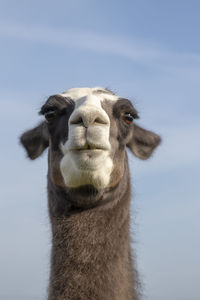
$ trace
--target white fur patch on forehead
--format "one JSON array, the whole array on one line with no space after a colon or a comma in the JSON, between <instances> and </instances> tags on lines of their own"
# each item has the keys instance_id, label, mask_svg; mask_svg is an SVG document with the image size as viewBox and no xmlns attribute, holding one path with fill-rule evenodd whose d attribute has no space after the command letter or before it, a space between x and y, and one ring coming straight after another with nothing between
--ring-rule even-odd
<instances>
[{"instance_id":1,"label":"white fur patch on forehead","mask_svg":"<svg viewBox=\"0 0 200 300\"><path fill-rule=\"evenodd\" d=\"M89 96L91 99L91 96L95 95L97 100L97 98L101 101L107 99L107 100L116 101L120 98L119 97L110 91L101 87L87 88L89 87L83 87L79 88L73 88L66 91L60 94L61 96L65 97L69 97L73 100L76 101L82 98L85 98Z\"/></svg>"}]
</instances>

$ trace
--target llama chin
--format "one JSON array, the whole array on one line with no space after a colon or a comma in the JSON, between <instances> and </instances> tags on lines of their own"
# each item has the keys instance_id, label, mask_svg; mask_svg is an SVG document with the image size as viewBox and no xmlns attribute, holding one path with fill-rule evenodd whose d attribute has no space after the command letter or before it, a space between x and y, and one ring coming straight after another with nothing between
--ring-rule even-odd
<instances>
[{"instance_id":1,"label":"llama chin","mask_svg":"<svg viewBox=\"0 0 200 300\"><path fill-rule=\"evenodd\" d=\"M62 176L67 187L77 187L90 184L94 186L94 187L98 189L105 188L108 186L110 180L110 176L113 168L113 164L111 159L107 151L101 150L84 150L82 151L72 151L64 155L60 163L60 167Z\"/></svg>"}]
</instances>

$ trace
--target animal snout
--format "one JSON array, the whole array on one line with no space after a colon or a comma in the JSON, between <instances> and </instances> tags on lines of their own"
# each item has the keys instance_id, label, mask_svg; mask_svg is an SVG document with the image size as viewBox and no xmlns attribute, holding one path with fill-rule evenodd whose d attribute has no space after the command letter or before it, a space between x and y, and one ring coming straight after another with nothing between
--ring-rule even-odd
<instances>
[{"instance_id":1,"label":"animal snout","mask_svg":"<svg viewBox=\"0 0 200 300\"><path fill-rule=\"evenodd\" d=\"M70 120L70 125L81 125L87 128L88 127L92 125L109 125L109 119L107 115L104 111L88 105L88 106L79 109L72 114Z\"/></svg>"}]
</instances>

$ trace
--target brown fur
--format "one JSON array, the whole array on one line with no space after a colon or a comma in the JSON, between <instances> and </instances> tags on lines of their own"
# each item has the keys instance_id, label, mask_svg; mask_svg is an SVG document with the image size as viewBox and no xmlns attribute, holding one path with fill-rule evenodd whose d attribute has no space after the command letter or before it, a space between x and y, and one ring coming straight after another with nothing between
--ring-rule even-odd
<instances>
[{"instance_id":1,"label":"brown fur","mask_svg":"<svg viewBox=\"0 0 200 300\"><path fill-rule=\"evenodd\" d=\"M49 300L81 299L108 300L134 300L138 299L136 290L134 274L132 267L129 228L129 209L131 196L130 191L128 164L126 164L127 170L119 184L113 189L109 189L101 195L96 195L97 198L101 198L101 204L87 209L80 210L73 206L70 207L65 204L70 200L71 204L76 201L69 199L74 196L73 191L64 192L61 196L49 178L49 208L52 225L53 238L52 243L52 258L49 296ZM80 196L77 191L75 197Z\"/></svg>"},{"instance_id":2,"label":"brown fur","mask_svg":"<svg viewBox=\"0 0 200 300\"><path fill-rule=\"evenodd\" d=\"M68 137L68 119L74 108L72 99L63 100L61 96L51 96L41 110L42 115L52 107L56 107L57 118L51 123L42 123L34 129L25 132L21 137L21 141L31 159L35 159L49 146L48 194L49 212L52 228L52 246L50 279L48 300L139 300L139 295L137 290L138 280L132 259L130 243L130 207L131 193L128 162L126 150L126 145L137 156L142 159L147 159L159 143L161 138L152 132L143 129L134 124L126 125L123 120L124 113L130 112L134 117L138 118L137 111L127 99L120 99L114 105L105 100L102 105L110 119L110 143L112 147L111 155L114 167L108 187L103 190L97 190L91 185L75 188L65 187L59 166L62 154L59 148L60 141L65 142ZM106 89L104 92L106 97Z\"/></svg>"}]
</instances>

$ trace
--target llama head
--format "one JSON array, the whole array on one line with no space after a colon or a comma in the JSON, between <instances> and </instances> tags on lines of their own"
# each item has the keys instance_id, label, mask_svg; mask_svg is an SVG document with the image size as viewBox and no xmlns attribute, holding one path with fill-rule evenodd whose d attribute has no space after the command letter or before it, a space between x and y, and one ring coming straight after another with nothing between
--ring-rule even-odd
<instances>
[{"instance_id":1,"label":"llama head","mask_svg":"<svg viewBox=\"0 0 200 300\"><path fill-rule=\"evenodd\" d=\"M160 142L160 137L154 133L141 128L135 124L138 114L136 110L129 100L119 97L107 89L97 88L75 88L60 94L49 97L45 104L41 108L40 114L44 115L45 119L42 123L35 128L24 133L21 137L21 141L31 159L39 157L46 148L49 147L49 173L52 181L55 185L66 188L79 188L85 186L91 186L98 190L113 187L118 184L124 173L127 146L139 159L146 159L150 157L153 151Z\"/></svg>"}]
</instances>

